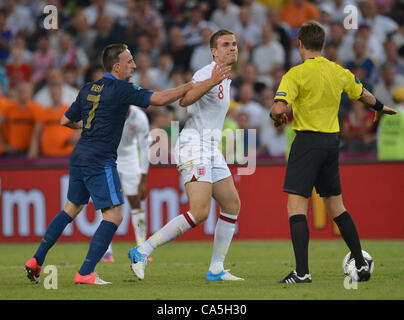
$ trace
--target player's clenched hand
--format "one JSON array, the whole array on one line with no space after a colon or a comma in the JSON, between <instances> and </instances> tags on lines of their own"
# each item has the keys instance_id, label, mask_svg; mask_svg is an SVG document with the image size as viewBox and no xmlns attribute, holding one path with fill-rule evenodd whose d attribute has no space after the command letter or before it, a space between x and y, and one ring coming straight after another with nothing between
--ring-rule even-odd
<instances>
[{"instance_id":1,"label":"player's clenched hand","mask_svg":"<svg viewBox=\"0 0 404 320\"><path fill-rule=\"evenodd\" d=\"M378 121L383 115L384 114L388 114L392 115L397 113L397 111L386 106L383 106L383 109L378 111L375 111L375 115L374 122Z\"/></svg>"},{"instance_id":2,"label":"player's clenched hand","mask_svg":"<svg viewBox=\"0 0 404 320\"><path fill-rule=\"evenodd\" d=\"M225 64L216 64L213 69L212 72L211 78L215 85L220 83L221 82L226 78L229 77L232 67Z\"/></svg>"},{"instance_id":3,"label":"player's clenched hand","mask_svg":"<svg viewBox=\"0 0 404 320\"><path fill-rule=\"evenodd\" d=\"M288 118L286 114L284 113L276 115L273 119L275 128L276 127L279 127L285 124L287 124L288 120Z\"/></svg>"}]
</instances>

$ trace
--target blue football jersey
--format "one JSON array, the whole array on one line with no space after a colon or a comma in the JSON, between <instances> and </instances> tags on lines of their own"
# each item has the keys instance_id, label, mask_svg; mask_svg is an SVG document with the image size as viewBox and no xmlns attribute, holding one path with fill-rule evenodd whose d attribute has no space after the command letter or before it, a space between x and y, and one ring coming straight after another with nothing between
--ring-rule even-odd
<instances>
[{"instance_id":1,"label":"blue football jersey","mask_svg":"<svg viewBox=\"0 0 404 320\"><path fill-rule=\"evenodd\" d=\"M76 166L111 165L116 166L117 150L121 137L129 105L135 105L139 107L146 108L149 106L150 98L154 91L138 87L127 81L119 80L109 73L105 73L102 79L86 84L80 91L75 101L64 115L73 122L83 121L83 127L81 136L74 149L70 157L70 165Z\"/></svg>"}]
</instances>

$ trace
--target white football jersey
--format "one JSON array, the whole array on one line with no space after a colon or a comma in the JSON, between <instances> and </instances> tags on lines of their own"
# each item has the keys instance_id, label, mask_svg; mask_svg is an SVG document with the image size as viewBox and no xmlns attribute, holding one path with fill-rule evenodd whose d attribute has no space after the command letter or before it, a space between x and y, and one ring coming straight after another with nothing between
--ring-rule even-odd
<instances>
[{"instance_id":1,"label":"white football jersey","mask_svg":"<svg viewBox=\"0 0 404 320\"><path fill-rule=\"evenodd\" d=\"M139 108L134 106L130 106L130 113L125 122L120 143L117 150L117 165L124 164L128 162L139 162L140 169L142 174L148 173L149 163L148 155L149 157L150 140L149 136L150 136L149 124L148 119L144 111Z\"/></svg>"},{"instance_id":2,"label":"white football jersey","mask_svg":"<svg viewBox=\"0 0 404 320\"><path fill-rule=\"evenodd\" d=\"M204 143L209 143L213 142L216 143L220 142L223 125L230 103L230 91L231 79L224 79L221 83L215 86L201 97L200 99L187 107L188 116L183 130L181 131L180 138L182 138L187 134L187 130L191 129L198 132ZM196 81L203 81L211 77L212 71L216 63L213 61L212 63L200 69L194 74L193 79ZM212 132L216 132L213 140L212 137Z\"/></svg>"}]
</instances>

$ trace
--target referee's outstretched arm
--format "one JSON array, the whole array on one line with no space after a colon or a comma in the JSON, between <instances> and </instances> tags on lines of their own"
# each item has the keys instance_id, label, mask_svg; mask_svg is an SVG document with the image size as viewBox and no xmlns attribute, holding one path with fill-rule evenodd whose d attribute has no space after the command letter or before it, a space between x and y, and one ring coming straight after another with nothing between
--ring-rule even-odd
<instances>
[{"instance_id":1,"label":"referee's outstretched arm","mask_svg":"<svg viewBox=\"0 0 404 320\"><path fill-rule=\"evenodd\" d=\"M383 114L396 114L397 112L381 103L374 95L364 88L361 96L358 100L369 106L375 110L375 117L374 121L376 121L380 119Z\"/></svg>"},{"instance_id":2,"label":"referee's outstretched arm","mask_svg":"<svg viewBox=\"0 0 404 320\"><path fill-rule=\"evenodd\" d=\"M388 114L392 115L397 113L395 110L382 104L374 95L367 90L368 89L363 88L363 91L359 101L363 102L366 105L374 109L375 111L375 116L374 121L378 121L381 118L383 114ZM287 123L288 119L285 113L287 109L287 105L285 101L281 100L276 100L271 109L270 116L274 121L275 128Z\"/></svg>"}]
</instances>

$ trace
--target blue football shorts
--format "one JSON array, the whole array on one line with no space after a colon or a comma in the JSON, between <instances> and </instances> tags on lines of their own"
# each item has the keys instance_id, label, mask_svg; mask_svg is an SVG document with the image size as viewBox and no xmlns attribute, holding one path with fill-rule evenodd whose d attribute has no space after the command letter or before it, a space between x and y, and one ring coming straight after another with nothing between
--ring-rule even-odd
<instances>
[{"instance_id":1,"label":"blue football shorts","mask_svg":"<svg viewBox=\"0 0 404 320\"><path fill-rule=\"evenodd\" d=\"M113 166L97 166L91 167L69 166L69 184L67 198L68 200L77 205L88 204L90 196L94 204L96 210L107 208L116 205L124 204L121 185L117 168Z\"/></svg>"}]
</instances>

